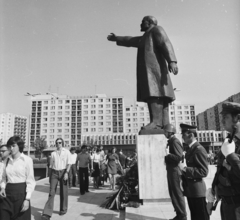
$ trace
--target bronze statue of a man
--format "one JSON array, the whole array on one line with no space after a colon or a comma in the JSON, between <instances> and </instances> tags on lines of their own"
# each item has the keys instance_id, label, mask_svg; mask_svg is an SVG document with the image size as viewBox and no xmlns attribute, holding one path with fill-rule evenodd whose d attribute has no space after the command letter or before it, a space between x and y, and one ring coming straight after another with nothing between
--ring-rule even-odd
<instances>
[{"instance_id":1,"label":"bronze statue of a man","mask_svg":"<svg viewBox=\"0 0 240 220\"><path fill-rule=\"evenodd\" d=\"M142 102L147 102L150 116L150 123L143 128L146 129L159 129L170 122L169 121L168 104L175 100L175 97L173 88L169 73L170 70L175 76L178 72L177 61L173 47L167 35L162 27L157 25L157 21L155 17L151 16L145 16L142 21L141 26L141 31L144 32L143 36L136 37L122 36L116 36L113 32L106 38L110 41L115 41L119 46L134 47L138 48L137 61L137 101Z\"/></svg>"}]
</instances>

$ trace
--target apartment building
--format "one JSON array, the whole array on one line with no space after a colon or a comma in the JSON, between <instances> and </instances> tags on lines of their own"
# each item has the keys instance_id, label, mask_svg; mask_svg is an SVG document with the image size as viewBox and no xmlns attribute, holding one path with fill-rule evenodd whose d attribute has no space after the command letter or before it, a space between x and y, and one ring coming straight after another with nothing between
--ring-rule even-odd
<instances>
[{"instance_id":1,"label":"apartment building","mask_svg":"<svg viewBox=\"0 0 240 220\"><path fill-rule=\"evenodd\" d=\"M222 117L220 113L221 113L222 109L222 103L226 101L240 103L240 92L236 94L229 97L225 100L222 102L218 103L212 107L197 115L197 119L198 129L201 130L210 130L223 131L224 129L224 128L221 121L222 121Z\"/></svg>"},{"instance_id":2,"label":"apartment building","mask_svg":"<svg viewBox=\"0 0 240 220\"><path fill-rule=\"evenodd\" d=\"M169 108L169 115L170 123L174 125L176 128L177 133L180 133L181 131L179 124L183 123L191 125L197 125L196 120L195 109L195 105L193 104L181 104L181 102L177 101L173 101L175 102L170 103Z\"/></svg>"},{"instance_id":3,"label":"apartment building","mask_svg":"<svg viewBox=\"0 0 240 220\"><path fill-rule=\"evenodd\" d=\"M14 114L10 113L3 113L1 114L0 115L0 138L2 141L2 143L6 143L8 139L14 135L17 135L21 137L27 145L28 124L28 119L27 117Z\"/></svg>"},{"instance_id":4,"label":"apartment building","mask_svg":"<svg viewBox=\"0 0 240 220\"><path fill-rule=\"evenodd\" d=\"M81 135L99 133L123 133L124 129L124 102L123 97L108 97L104 94L97 94L93 96L77 96L59 95L55 93L47 93L49 94L32 97L30 143L32 144L38 136L43 136L46 138L48 146L51 146L55 144L55 140L60 137L64 139L66 146L76 146L82 144Z\"/></svg>"}]
</instances>

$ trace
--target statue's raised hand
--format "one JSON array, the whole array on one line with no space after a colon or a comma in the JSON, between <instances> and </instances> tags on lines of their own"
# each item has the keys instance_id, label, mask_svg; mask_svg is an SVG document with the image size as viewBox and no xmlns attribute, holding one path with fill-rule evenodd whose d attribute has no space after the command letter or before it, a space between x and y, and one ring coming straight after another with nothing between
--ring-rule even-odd
<instances>
[{"instance_id":1,"label":"statue's raised hand","mask_svg":"<svg viewBox=\"0 0 240 220\"><path fill-rule=\"evenodd\" d=\"M175 75L179 74L178 73L178 67L176 62L170 62L168 65L168 67L169 71L173 73Z\"/></svg>"},{"instance_id":2,"label":"statue's raised hand","mask_svg":"<svg viewBox=\"0 0 240 220\"><path fill-rule=\"evenodd\" d=\"M114 33L110 33L112 34L108 35L107 39L110 41L116 41L116 39L117 39L115 34Z\"/></svg>"}]
</instances>

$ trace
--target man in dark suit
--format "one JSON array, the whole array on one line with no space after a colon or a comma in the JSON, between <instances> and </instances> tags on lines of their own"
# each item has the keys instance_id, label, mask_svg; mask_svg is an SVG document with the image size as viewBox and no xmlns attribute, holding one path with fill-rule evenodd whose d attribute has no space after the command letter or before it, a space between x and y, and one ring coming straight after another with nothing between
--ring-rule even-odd
<instances>
[{"instance_id":1,"label":"man in dark suit","mask_svg":"<svg viewBox=\"0 0 240 220\"><path fill-rule=\"evenodd\" d=\"M224 102L222 105L222 122L225 130L229 132L229 136L225 140L218 155L217 171L212 185L212 189L208 189L207 198L209 202L214 202L214 199L221 200L221 220L240 220L240 161L239 157L240 153L240 104L231 102ZM233 140L230 144L229 142L233 137Z\"/></svg>"},{"instance_id":2,"label":"man in dark suit","mask_svg":"<svg viewBox=\"0 0 240 220\"><path fill-rule=\"evenodd\" d=\"M191 214L191 220L209 220L209 217L206 206L206 186L203 178L207 176L208 172L208 166L207 153L204 147L199 144L196 139L197 135L196 126L192 126L187 124L180 124L182 131L182 138L185 143L189 146L189 148L186 153L185 158L186 162L182 163L179 163L179 167L182 171L184 194L187 198L188 203Z\"/></svg>"},{"instance_id":3,"label":"man in dark suit","mask_svg":"<svg viewBox=\"0 0 240 220\"><path fill-rule=\"evenodd\" d=\"M175 127L171 124L166 124L164 128L165 135L168 140L166 151L165 162L166 163L167 175L169 193L171 198L174 209L175 209L176 215L172 220L187 220L187 216L185 204L185 201L183 193L180 187L181 181L181 172L178 166L179 162L182 160L183 152L183 147L181 143L176 137L175 135L176 131Z\"/></svg>"},{"instance_id":4,"label":"man in dark suit","mask_svg":"<svg viewBox=\"0 0 240 220\"><path fill-rule=\"evenodd\" d=\"M177 61L173 47L166 33L162 27L157 25L157 21L155 17L151 16L145 16L142 21L141 26L141 31L144 32L143 36L135 37L126 37L117 36L112 33L106 38L110 41L116 42L118 46L134 47L138 48L137 61L137 101L142 102L147 102L148 104L150 115L150 123L143 128L149 130L160 128L169 123L168 104L175 100L174 92L169 72L172 72L175 76L178 72Z\"/></svg>"}]
</instances>

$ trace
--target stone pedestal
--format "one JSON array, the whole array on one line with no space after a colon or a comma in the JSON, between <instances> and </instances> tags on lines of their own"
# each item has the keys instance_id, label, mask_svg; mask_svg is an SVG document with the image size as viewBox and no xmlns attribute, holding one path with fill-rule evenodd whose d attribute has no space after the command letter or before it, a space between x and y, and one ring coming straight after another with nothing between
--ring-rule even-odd
<instances>
[{"instance_id":1,"label":"stone pedestal","mask_svg":"<svg viewBox=\"0 0 240 220\"><path fill-rule=\"evenodd\" d=\"M166 154L165 149L167 144L167 140L164 135L139 135L137 138L137 146L138 162L139 184L139 198L144 200L144 204L149 203L163 202L170 201L167 182L167 178L166 167L164 163L164 158Z\"/></svg>"}]
</instances>

